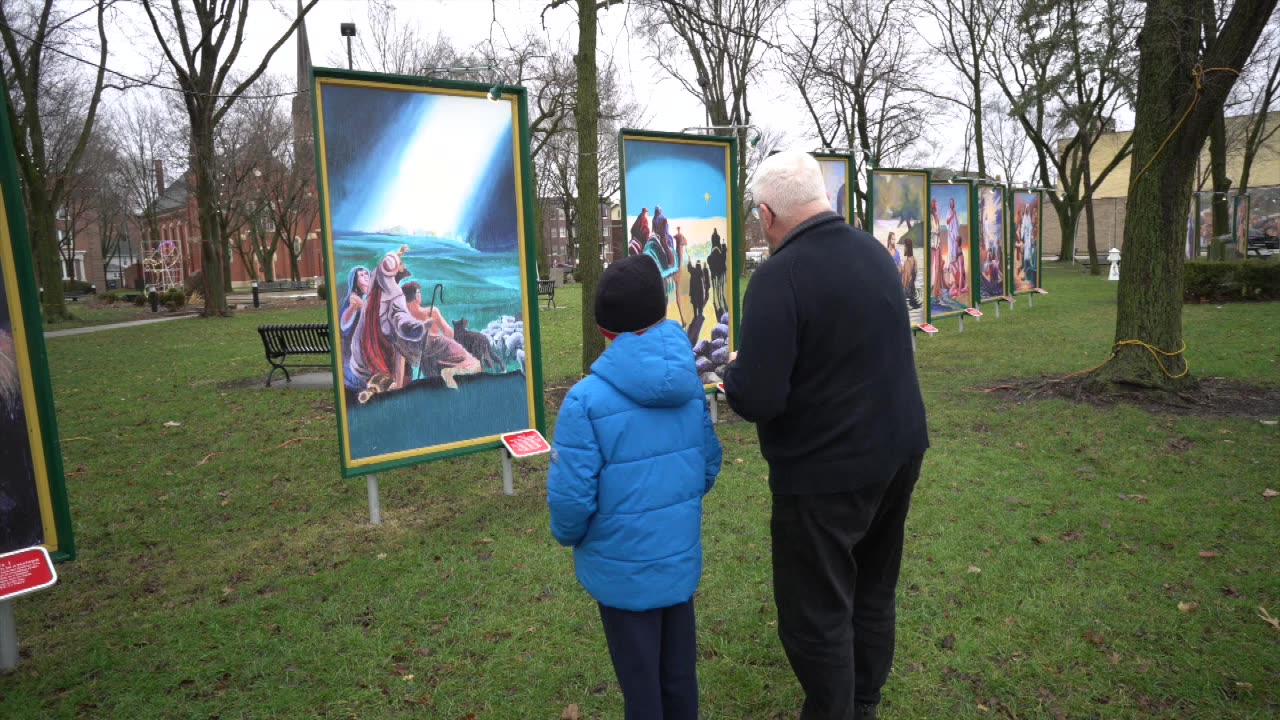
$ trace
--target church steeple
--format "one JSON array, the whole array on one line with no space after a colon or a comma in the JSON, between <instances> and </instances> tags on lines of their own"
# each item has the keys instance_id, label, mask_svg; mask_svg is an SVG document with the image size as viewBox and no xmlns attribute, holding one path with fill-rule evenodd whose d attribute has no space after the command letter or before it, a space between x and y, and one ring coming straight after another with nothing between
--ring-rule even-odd
<instances>
[{"instance_id":1,"label":"church steeple","mask_svg":"<svg viewBox=\"0 0 1280 720\"><path fill-rule=\"evenodd\" d=\"M297 0L297 10L300 21L296 30L297 40L297 68L296 87L297 93L292 100L292 113L295 148L295 157L300 159L309 156L312 151L311 86L312 63L306 27L302 0Z\"/></svg>"}]
</instances>

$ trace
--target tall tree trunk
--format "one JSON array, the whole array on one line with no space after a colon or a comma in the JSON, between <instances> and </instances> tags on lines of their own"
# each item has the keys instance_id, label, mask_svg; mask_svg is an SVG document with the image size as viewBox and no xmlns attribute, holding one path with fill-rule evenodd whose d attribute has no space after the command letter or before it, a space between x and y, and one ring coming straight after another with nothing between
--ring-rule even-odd
<instances>
[{"instance_id":1,"label":"tall tree trunk","mask_svg":"<svg viewBox=\"0 0 1280 720\"><path fill-rule=\"evenodd\" d=\"M288 252L290 275L291 280L295 281L300 281L300 269L299 254L294 252L290 248Z\"/></svg>"},{"instance_id":2,"label":"tall tree trunk","mask_svg":"<svg viewBox=\"0 0 1280 720\"><path fill-rule=\"evenodd\" d=\"M544 211L540 197L534 204L535 236L536 259L539 279L549 279L549 264L548 245L543 225L544 217Z\"/></svg>"},{"instance_id":3,"label":"tall tree trunk","mask_svg":"<svg viewBox=\"0 0 1280 720\"><path fill-rule=\"evenodd\" d=\"M978 175L983 178L987 177L986 170L983 123L982 95L980 66L978 54L975 47L972 69L973 73L972 83L973 103L973 127L977 169Z\"/></svg>"},{"instance_id":4,"label":"tall tree trunk","mask_svg":"<svg viewBox=\"0 0 1280 720\"><path fill-rule=\"evenodd\" d=\"M223 258L224 244L216 211L217 205L213 166L214 149L211 119L203 117L198 111L192 118L192 134L195 186L201 235L200 249L202 265L201 269L205 307L204 316L225 316L228 311L223 271L224 267Z\"/></svg>"},{"instance_id":5,"label":"tall tree trunk","mask_svg":"<svg viewBox=\"0 0 1280 720\"><path fill-rule=\"evenodd\" d=\"M1061 204L1055 205L1059 221L1061 236L1061 244L1059 256L1059 261L1074 262L1075 238L1077 232L1079 212L1070 202L1064 200Z\"/></svg>"},{"instance_id":6,"label":"tall tree trunk","mask_svg":"<svg viewBox=\"0 0 1280 720\"><path fill-rule=\"evenodd\" d=\"M1096 276L1101 274L1097 248L1094 200L1091 194L1085 205L1087 236L1087 248L1089 260L1089 274ZM1091 187L1092 183L1090 160L1091 147L1086 143L1082 156L1083 170L1083 180L1085 189Z\"/></svg>"},{"instance_id":7,"label":"tall tree trunk","mask_svg":"<svg viewBox=\"0 0 1280 720\"><path fill-rule=\"evenodd\" d=\"M604 337L599 333L594 314L594 297L601 269L599 255L599 212L598 116L597 57L597 0L577 0L578 18L578 48L575 60L577 79L575 118L579 153L577 168L577 233L580 244L577 278L582 288L582 374L588 374L592 363L604 350Z\"/></svg>"},{"instance_id":8,"label":"tall tree trunk","mask_svg":"<svg viewBox=\"0 0 1280 720\"><path fill-rule=\"evenodd\" d=\"M56 224L56 210L51 206L48 192L41 186L29 182L28 187L29 218L34 242L36 273L42 292L42 306L45 323L57 322L68 318L62 279L63 275L63 265L57 237Z\"/></svg>"},{"instance_id":9,"label":"tall tree trunk","mask_svg":"<svg viewBox=\"0 0 1280 720\"><path fill-rule=\"evenodd\" d=\"M222 267L223 287L224 293L230 293L232 289L232 277L231 264L232 260L230 239L223 235L221 237L221 255Z\"/></svg>"},{"instance_id":10,"label":"tall tree trunk","mask_svg":"<svg viewBox=\"0 0 1280 720\"><path fill-rule=\"evenodd\" d=\"M1170 391L1192 384L1186 363L1182 322L1185 214L1190 202L1197 160L1211 123L1235 80L1226 70L1204 76L1204 98L1194 68L1241 67L1261 31L1261 21L1275 5L1275 0L1261 0L1236 6L1220 40L1224 46L1229 36L1234 45L1228 54L1210 53L1214 57L1202 58L1199 0L1150 0L1139 40L1138 92L1135 108L1134 152L1125 229L1125 253L1119 282L1114 357L1089 378L1093 391L1106 392L1114 383ZM1195 113L1186 109L1198 102Z\"/></svg>"},{"instance_id":11,"label":"tall tree trunk","mask_svg":"<svg viewBox=\"0 0 1280 720\"><path fill-rule=\"evenodd\" d=\"M1229 197L1231 181L1227 174L1227 146L1224 113L1220 112L1216 116L1209 128L1210 165L1212 180L1212 190L1213 234L1215 238L1230 235L1231 215Z\"/></svg>"}]
</instances>

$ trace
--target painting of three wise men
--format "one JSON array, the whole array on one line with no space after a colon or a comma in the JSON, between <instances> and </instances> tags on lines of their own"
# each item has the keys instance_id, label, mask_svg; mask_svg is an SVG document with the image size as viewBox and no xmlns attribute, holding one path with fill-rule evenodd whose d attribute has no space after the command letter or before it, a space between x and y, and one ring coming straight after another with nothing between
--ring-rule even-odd
<instances>
[{"instance_id":1,"label":"painting of three wise men","mask_svg":"<svg viewBox=\"0 0 1280 720\"><path fill-rule=\"evenodd\" d=\"M513 102L437 92L321 82L323 152L331 218L331 258L336 354L344 387L346 428L352 458L372 457L494 436L532 426L532 381L529 376L524 317L527 300Z\"/></svg>"}]
</instances>

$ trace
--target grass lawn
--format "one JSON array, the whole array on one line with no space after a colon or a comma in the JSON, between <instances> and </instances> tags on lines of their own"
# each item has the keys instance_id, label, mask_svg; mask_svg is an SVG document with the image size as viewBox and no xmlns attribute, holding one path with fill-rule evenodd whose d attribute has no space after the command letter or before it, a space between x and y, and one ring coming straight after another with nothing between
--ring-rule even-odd
<instances>
[{"instance_id":1,"label":"grass lawn","mask_svg":"<svg viewBox=\"0 0 1280 720\"><path fill-rule=\"evenodd\" d=\"M321 307L144 326L48 341L80 559L60 566L59 586L16 602L24 664L0 683L0 716L8 718L556 718L572 702L591 718L621 718L621 705L595 607L573 578L571 555L549 536L544 494L545 460L517 464L515 497L502 497L499 457L493 452L382 474L383 528L369 527L364 482L339 479L331 392L248 387L267 372L255 325L322 320ZM1113 335L1115 283L1051 267L1045 276L1052 295L955 330L955 319L939 321L940 335L920 341L918 359L933 439L910 516L899 606L898 654L881 713L886 720L957 718L1275 718L1280 711L1280 632L1259 617L1260 607L1280 617L1280 500L1263 498L1265 488L1279 489L1280 429L1254 420L1174 418L1125 407L1104 410L1051 399L1022 405L975 390L1001 380L1082 370L1104 360ZM752 426L732 421L719 427L727 463L705 507L706 570L697 603L705 718L794 718L801 696L776 637L770 583L767 485ZM1193 372L1273 384L1280 382L1280 313L1275 305L1188 306L1184 318ZM563 309L542 312L546 386L565 387L578 373L579 292L557 291Z\"/></svg>"},{"instance_id":2,"label":"grass lawn","mask_svg":"<svg viewBox=\"0 0 1280 720\"><path fill-rule=\"evenodd\" d=\"M68 321L45 324L45 331L52 331L149 319L170 316L170 312L163 308L157 313L152 313L149 306L138 307L129 302L120 302L109 305L99 304L90 304L85 298L77 302L67 302L67 308L72 317Z\"/></svg>"}]
</instances>

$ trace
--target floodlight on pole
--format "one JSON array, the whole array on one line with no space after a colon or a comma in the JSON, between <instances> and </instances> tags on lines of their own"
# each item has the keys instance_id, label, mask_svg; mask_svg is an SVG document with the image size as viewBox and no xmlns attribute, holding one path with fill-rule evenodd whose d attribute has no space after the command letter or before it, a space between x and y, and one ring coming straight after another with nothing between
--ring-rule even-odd
<instances>
[{"instance_id":1,"label":"floodlight on pole","mask_svg":"<svg viewBox=\"0 0 1280 720\"><path fill-rule=\"evenodd\" d=\"M355 23L350 22L340 24L340 31L341 35L347 39L348 70L353 69L352 38L357 35Z\"/></svg>"}]
</instances>

